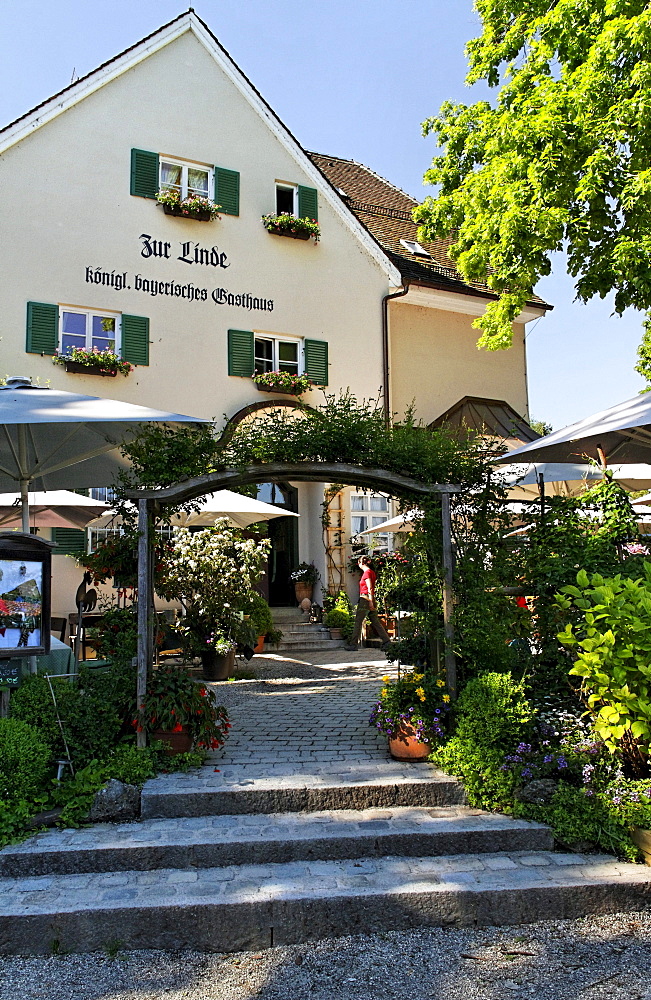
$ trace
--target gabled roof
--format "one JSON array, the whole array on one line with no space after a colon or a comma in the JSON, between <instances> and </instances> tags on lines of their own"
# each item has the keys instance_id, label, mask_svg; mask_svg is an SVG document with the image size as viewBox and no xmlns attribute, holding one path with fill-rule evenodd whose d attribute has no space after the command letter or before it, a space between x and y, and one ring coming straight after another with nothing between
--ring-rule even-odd
<instances>
[{"instance_id":1,"label":"gabled roof","mask_svg":"<svg viewBox=\"0 0 651 1000\"><path fill-rule=\"evenodd\" d=\"M338 191L342 199L383 249L399 270L404 280L442 290L494 299L496 295L484 283L464 281L447 254L453 240L418 241L418 225L413 220L412 213L418 202L364 165L351 160L310 152L309 156ZM400 241L418 242L429 254L429 259L411 252ZM530 303L544 309L552 308L537 296L531 295Z\"/></svg>"},{"instance_id":2,"label":"gabled roof","mask_svg":"<svg viewBox=\"0 0 651 1000\"><path fill-rule=\"evenodd\" d=\"M366 252L380 267L392 285L397 286L401 283L400 272L369 231L347 207L328 179L238 66L201 18L191 8L185 12L51 97L0 130L0 153L35 131L57 116L187 32L191 32L201 42L243 97L248 101L334 210L362 244Z\"/></svg>"}]
</instances>

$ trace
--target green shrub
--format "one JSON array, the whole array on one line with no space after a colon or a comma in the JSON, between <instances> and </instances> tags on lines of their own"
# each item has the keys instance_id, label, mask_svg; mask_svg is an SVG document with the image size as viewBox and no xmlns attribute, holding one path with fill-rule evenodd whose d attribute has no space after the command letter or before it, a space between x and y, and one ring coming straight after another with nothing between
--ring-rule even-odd
<instances>
[{"instance_id":1,"label":"green shrub","mask_svg":"<svg viewBox=\"0 0 651 1000\"><path fill-rule=\"evenodd\" d=\"M469 803L473 806L490 810L509 811L518 781L514 772L502 770L504 755L500 752L472 746L453 736L448 742L439 748L430 756L430 760L444 771L460 778L466 791Z\"/></svg>"},{"instance_id":2,"label":"green shrub","mask_svg":"<svg viewBox=\"0 0 651 1000\"><path fill-rule=\"evenodd\" d=\"M137 641L138 633L136 609L134 605L122 608L114 607L103 608L101 624L96 628L89 631L89 635L96 641L97 658L110 660L112 664L130 665L132 660L137 654Z\"/></svg>"},{"instance_id":3,"label":"green shrub","mask_svg":"<svg viewBox=\"0 0 651 1000\"><path fill-rule=\"evenodd\" d=\"M71 683L63 679L51 678L56 700L56 708L47 680L37 675L33 675L27 678L12 698L10 705L11 717L27 723L37 729L43 738L50 746L54 757L64 757L66 741L75 767L82 767L91 760L104 758L109 754L119 739L122 722L114 704L103 696L102 687L111 682L102 680L104 675L98 675L93 679L89 690L83 689L76 683Z\"/></svg>"},{"instance_id":4,"label":"green shrub","mask_svg":"<svg viewBox=\"0 0 651 1000\"><path fill-rule=\"evenodd\" d=\"M262 595L255 590L246 599L238 605L238 610L249 616L251 623L255 629L256 637L261 635L268 636L274 629L274 624L270 607Z\"/></svg>"},{"instance_id":5,"label":"green shrub","mask_svg":"<svg viewBox=\"0 0 651 1000\"><path fill-rule=\"evenodd\" d=\"M506 754L527 735L535 713L526 696L523 681L515 681L510 673L486 673L470 680L459 697L455 711L456 721L455 735L463 744L480 749L494 749Z\"/></svg>"},{"instance_id":6,"label":"green shrub","mask_svg":"<svg viewBox=\"0 0 651 1000\"><path fill-rule=\"evenodd\" d=\"M335 629L344 629L350 621L351 616L349 612L348 612L334 608L325 614L323 621L327 627Z\"/></svg>"},{"instance_id":7,"label":"green shrub","mask_svg":"<svg viewBox=\"0 0 651 1000\"><path fill-rule=\"evenodd\" d=\"M0 723L0 799L5 803L16 800L28 800L34 797L44 786L52 758L51 746L34 727L16 718L1 718Z\"/></svg>"}]
</instances>

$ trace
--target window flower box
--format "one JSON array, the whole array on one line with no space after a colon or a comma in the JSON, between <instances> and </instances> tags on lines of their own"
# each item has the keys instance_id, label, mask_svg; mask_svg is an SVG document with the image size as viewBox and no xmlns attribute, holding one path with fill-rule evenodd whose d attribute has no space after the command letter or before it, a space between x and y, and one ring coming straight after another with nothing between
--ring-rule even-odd
<instances>
[{"instance_id":1,"label":"window flower box","mask_svg":"<svg viewBox=\"0 0 651 1000\"><path fill-rule=\"evenodd\" d=\"M73 347L70 354L54 355L52 359L53 363L65 367L66 372L89 375L96 375L106 377L115 377L119 372L126 377L132 372L133 366L128 362L123 360L111 350L100 350L96 347L89 351L84 349Z\"/></svg>"},{"instance_id":2,"label":"window flower box","mask_svg":"<svg viewBox=\"0 0 651 1000\"><path fill-rule=\"evenodd\" d=\"M207 197L192 195L182 198L180 192L176 189L161 189L156 196L157 202L163 206L165 214L200 221L210 221L220 218L219 213L220 206Z\"/></svg>"},{"instance_id":3,"label":"window flower box","mask_svg":"<svg viewBox=\"0 0 651 1000\"><path fill-rule=\"evenodd\" d=\"M64 364L66 372L88 375L107 377L117 377L117 371L104 370L95 366L87 365L65 359Z\"/></svg>"},{"instance_id":4,"label":"window flower box","mask_svg":"<svg viewBox=\"0 0 651 1000\"><path fill-rule=\"evenodd\" d=\"M316 220L307 218L300 218L286 212L275 215L264 215L261 220L266 230L272 234L300 240L306 240L313 236L315 243L319 241L320 235L320 228Z\"/></svg>"},{"instance_id":5,"label":"window flower box","mask_svg":"<svg viewBox=\"0 0 651 1000\"><path fill-rule=\"evenodd\" d=\"M253 380L259 391L295 396L299 396L310 390L313 384L307 375L299 375L283 371L273 371L254 375Z\"/></svg>"}]
</instances>

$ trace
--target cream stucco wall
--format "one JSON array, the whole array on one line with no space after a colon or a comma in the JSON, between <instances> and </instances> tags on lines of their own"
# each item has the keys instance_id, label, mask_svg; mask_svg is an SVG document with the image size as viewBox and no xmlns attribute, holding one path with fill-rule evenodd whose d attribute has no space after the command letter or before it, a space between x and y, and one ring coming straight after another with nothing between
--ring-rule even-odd
<instances>
[{"instance_id":1,"label":"cream stucco wall","mask_svg":"<svg viewBox=\"0 0 651 1000\"><path fill-rule=\"evenodd\" d=\"M227 376L227 331L229 327L329 341L331 388L349 385L361 396L375 393L382 381L380 303L388 279L322 195L319 199L319 219L323 235L319 245L271 236L264 230L259 216L274 209L276 179L310 185L314 183L193 35L187 33L7 150L0 158L0 187L4 192L28 190L29 211L24 210L21 198L5 199L0 227L4 258L0 282L3 309L0 318L0 371L48 379L54 387L123 399L205 417L219 417L261 397L250 380ZM137 368L128 378L107 379L69 374L45 357L25 353L25 310L30 300L126 312L150 317L150 366ZM130 151L134 147L235 169L241 173L240 215L205 224L166 216L153 200L130 196ZM149 294L134 288L136 275L165 281L192 282L209 293L205 303ZM209 298L215 287L274 300L273 313L216 304ZM208 249L214 245L227 255L227 268L180 262L181 243L190 241ZM86 281L86 268L127 273L127 288L121 291ZM143 258L141 233L171 244L170 259ZM355 344L365 344L364 365L355 364Z\"/></svg>"},{"instance_id":2,"label":"cream stucco wall","mask_svg":"<svg viewBox=\"0 0 651 1000\"><path fill-rule=\"evenodd\" d=\"M396 302L390 303L390 377L392 410L401 415L411 402L415 401L417 415L428 424L461 398L468 395L506 400L519 414L526 416L528 408L523 324L514 324L513 346L506 351L490 352L476 348L479 331L472 327L473 316L439 309Z\"/></svg>"}]
</instances>

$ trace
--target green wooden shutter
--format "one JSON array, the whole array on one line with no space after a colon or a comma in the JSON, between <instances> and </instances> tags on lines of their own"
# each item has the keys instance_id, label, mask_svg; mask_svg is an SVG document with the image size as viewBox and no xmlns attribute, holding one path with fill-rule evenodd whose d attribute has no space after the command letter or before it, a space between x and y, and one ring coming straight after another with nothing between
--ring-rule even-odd
<instances>
[{"instance_id":1,"label":"green wooden shutter","mask_svg":"<svg viewBox=\"0 0 651 1000\"><path fill-rule=\"evenodd\" d=\"M157 153L131 148L131 186L130 191L131 195L155 199L159 186L159 157Z\"/></svg>"},{"instance_id":2,"label":"green wooden shutter","mask_svg":"<svg viewBox=\"0 0 651 1000\"><path fill-rule=\"evenodd\" d=\"M219 167L215 167L215 202L221 206L220 211L225 214L239 216L240 176L239 172Z\"/></svg>"},{"instance_id":3,"label":"green wooden shutter","mask_svg":"<svg viewBox=\"0 0 651 1000\"><path fill-rule=\"evenodd\" d=\"M304 343L305 372L314 383L320 386L328 386L328 342L306 339Z\"/></svg>"},{"instance_id":4,"label":"green wooden shutter","mask_svg":"<svg viewBox=\"0 0 651 1000\"><path fill-rule=\"evenodd\" d=\"M318 222L318 198L316 189L299 185L298 188L298 204L299 210L297 215L301 218L308 218Z\"/></svg>"},{"instance_id":5,"label":"green wooden shutter","mask_svg":"<svg viewBox=\"0 0 651 1000\"><path fill-rule=\"evenodd\" d=\"M56 527L52 529L52 539L58 547L53 550L53 555L76 555L85 552L85 531L77 529L60 527Z\"/></svg>"},{"instance_id":6,"label":"green wooden shutter","mask_svg":"<svg viewBox=\"0 0 651 1000\"><path fill-rule=\"evenodd\" d=\"M254 372L254 332L228 329L228 376L251 377Z\"/></svg>"},{"instance_id":7,"label":"green wooden shutter","mask_svg":"<svg viewBox=\"0 0 651 1000\"><path fill-rule=\"evenodd\" d=\"M135 365L149 365L149 318L123 314L121 325L121 356L123 360Z\"/></svg>"},{"instance_id":8,"label":"green wooden shutter","mask_svg":"<svg viewBox=\"0 0 651 1000\"><path fill-rule=\"evenodd\" d=\"M58 345L59 311L57 305L32 302L27 302L26 352L52 355L56 353Z\"/></svg>"}]
</instances>

